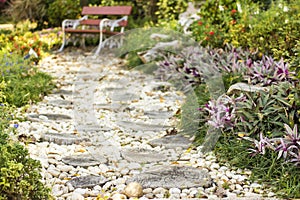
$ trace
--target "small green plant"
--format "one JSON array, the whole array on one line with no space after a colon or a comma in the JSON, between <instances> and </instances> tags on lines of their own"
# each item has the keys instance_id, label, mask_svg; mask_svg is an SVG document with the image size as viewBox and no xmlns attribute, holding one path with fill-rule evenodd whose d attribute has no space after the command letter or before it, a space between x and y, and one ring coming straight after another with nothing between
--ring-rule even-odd
<instances>
[{"instance_id":1,"label":"small green plant","mask_svg":"<svg viewBox=\"0 0 300 200\"><path fill-rule=\"evenodd\" d=\"M29 62L24 61L23 58L17 55L0 53L1 54L0 61L0 67L1 65L0 74L1 72L0 82L5 83L5 87L1 89L6 102L12 105L20 107L25 105L29 103L36 102L42 99L43 96L54 88L54 86L51 82L52 78L48 75L44 73L37 71L37 69L31 66Z\"/></svg>"},{"instance_id":2,"label":"small green plant","mask_svg":"<svg viewBox=\"0 0 300 200\"><path fill-rule=\"evenodd\" d=\"M14 120L14 108L5 103L0 103L0 149L1 153L0 158L0 199L51 199L50 194L50 190L43 185L41 181L41 177L40 172L41 166L39 162L30 158L27 150L21 145L13 141L9 137L9 133L13 132L18 127L16 123L14 126L10 126L10 121Z\"/></svg>"}]
</instances>

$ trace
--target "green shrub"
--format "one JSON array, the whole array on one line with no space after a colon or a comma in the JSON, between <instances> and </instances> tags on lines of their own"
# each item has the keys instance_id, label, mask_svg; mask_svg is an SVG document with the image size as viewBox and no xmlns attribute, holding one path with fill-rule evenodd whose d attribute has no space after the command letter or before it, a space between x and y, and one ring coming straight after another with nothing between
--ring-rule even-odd
<instances>
[{"instance_id":1,"label":"green shrub","mask_svg":"<svg viewBox=\"0 0 300 200\"><path fill-rule=\"evenodd\" d=\"M299 18L300 6L300 2L296 0L292 0L289 4L282 1L278 1L277 3L273 3L270 8L266 11L259 11L259 13L254 14L246 13L242 13L243 17L243 21L242 22L244 25L242 32L237 31L230 37L234 37L238 38L235 45L241 46L245 48L249 48L254 51L257 50L262 53L268 55L272 55L274 58L279 60L282 57L289 60L295 55L292 50L295 46L300 36L300 25Z\"/></svg>"},{"instance_id":2,"label":"green shrub","mask_svg":"<svg viewBox=\"0 0 300 200\"><path fill-rule=\"evenodd\" d=\"M14 113L13 108L8 105L2 103L0 106L0 152L1 150L0 159L0 199L50 199L50 190L43 185L41 181L41 177L40 172L41 166L39 162L30 158L27 150L21 145L9 139L9 133L14 131L17 126L10 128L9 123L11 121L14 119Z\"/></svg>"},{"instance_id":3,"label":"green shrub","mask_svg":"<svg viewBox=\"0 0 300 200\"><path fill-rule=\"evenodd\" d=\"M234 1L229 0L219 1L215 0L213 1L206 1L201 7L200 15L201 19L192 25L193 34L194 38L204 46L219 47L223 47L227 44L248 49L253 52L258 52L261 54L269 55L278 60L282 57L287 61L297 60L296 51L297 53L297 41L300 36L300 24L299 20L300 2L296 0L288 1L274 1L271 5L266 1L264 6L246 0L237 3ZM293 65L297 65L297 63L293 63Z\"/></svg>"},{"instance_id":4,"label":"green shrub","mask_svg":"<svg viewBox=\"0 0 300 200\"><path fill-rule=\"evenodd\" d=\"M49 29L36 32L30 32L38 25L35 23L33 23L28 20L18 22L14 31L12 32L4 33L0 34L0 51L7 54L13 53L15 54L19 54L20 56L24 56L28 53L31 48L37 53L38 58L33 57L32 55L31 60L37 62L54 48L58 47L61 43L61 38L58 34L59 30L57 29Z\"/></svg>"},{"instance_id":5,"label":"green shrub","mask_svg":"<svg viewBox=\"0 0 300 200\"><path fill-rule=\"evenodd\" d=\"M246 94L247 97L245 101L240 103L238 107L236 112L237 118L242 119L234 126L233 132L242 133L246 136L254 138L259 139L259 134L262 133L266 136L273 138L279 136L281 136L284 131L284 124L289 124L290 126L294 126L294 124L299 124L298 111L300 107L299 96L300 88L291 84L288 82L284 82L276 86L271 86L269 92L265 92L253 93Z\"/></svg>"},{"instance_id":6,"label":"green shrub","mask_svg":"<svg viewBox=\"0 0 300 200\"><path fill-rule=\"evenodd\" d=\"M9 104L14 105L20 107L30 103L36 102L42 99L45 94L53 89L54 85L51 82L52 78L48 75L44 73L37 71L37 69L31 66L29 62L24 61L23 58L16 55L4 54L0 52L0 72L2 76L0 78L0 82L4 81L6 85L2 90L5 99Z\"/></svg>"},{"instance_id":7,"label":"green shrub","mask_svg":"<svg viewBox=\"0 0 300 200\"><path fill-rule=\"evenodd\" d=\"M224 46L227 41L227 34L231 26L234 26L239 16L237 9L237 5L235 1L229 0L221 0L223 1L216 0L211 1L205 1L201 6L199 15L201 19L193 24L192 29L194 38L201 43L202 46L220 47L224 47Z\"/></svg>"},{"instance_id":8,"label":"green shrub","mask_svg":"<svg viewBox=\"0 0 300 200\"><path fill-rule=\"evenodd\" d=\"M60 0L56 0L50 4L47 10L47 19L45 20L48 20L49 24L48 26L56 27L60 27L63 20L66 19L75 19L79 17L81 12L80 1L78 0L75 1L71 0L63 0L65 1Z\"/></svg>"},{"instance_id":9,"label":"green shrub","mask_svg":"<svg viewBox=\"0 0 300 200\"><path fill-rule=\"evenodd\" d=\"M30 19L28 20L38 22L42 23L42 20L46 13L45 6L44 2L41 0L34 0L36 1L28 0L11 0L9 5L11 5L6 9L6 13L10 16L11 16L13 20L15 23L20 21Z\"/></svg>"},{"instance_id":10,"label":"green shrub","mask_svg":"<svg viewBox=\"0 0 300 200\"><path fill-rule=\"evenodd\" d=\"M157 3L157 10L155 13L155 14L157 18L157 22L158 22L160 26L166 27L170 27L175 28L177 25L178 15L186 11L187 5L187 1L183 0L158 0Z\"/></svg>"}]
</instances>

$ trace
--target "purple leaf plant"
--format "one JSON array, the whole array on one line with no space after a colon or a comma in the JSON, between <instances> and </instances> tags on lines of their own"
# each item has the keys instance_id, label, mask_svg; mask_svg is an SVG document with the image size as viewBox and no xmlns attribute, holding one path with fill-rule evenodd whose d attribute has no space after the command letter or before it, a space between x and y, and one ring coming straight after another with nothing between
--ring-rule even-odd
<instances>
[{"instance_id":1,"label":"purple leaf plant","mask_svg":"<svg viewBox=\"0 0 300 200\"><path fill-rule=\"evenodd\" d=\"M220 128L233 127L236 122L236 117L235 113L236 107L236 103L244 100L245 99L243 95L240 95L242 96L236 98L232 98L226 95L222 95L216 100L211 100L206 104L204 110L208 111L209 117L207 123L213 127L217 129Z\"/></svg>"},{"instance_id":2,"label":"purple leaf plant","mask_svg":"<svg viewBox=\"0 0 300 200\"><path fill-rule=\"evenodd\" d=\"M242 138L253 142L255 148L253 148L249 149L251 153L252 154L249 155L254 156L259 154L264 155L266 151L266 149L270 149L278 153L277 159L283 158L286 162L291 162L296 164L294 165L300 165L300 139L297 127L295 124L293 129L292 129L286 124L284 124L285 130L285 134L283 137L273 138L269 139L269 138L260 133L260 139L258 140L252 138L246 137Z\"/></svg>"}]
</instances>

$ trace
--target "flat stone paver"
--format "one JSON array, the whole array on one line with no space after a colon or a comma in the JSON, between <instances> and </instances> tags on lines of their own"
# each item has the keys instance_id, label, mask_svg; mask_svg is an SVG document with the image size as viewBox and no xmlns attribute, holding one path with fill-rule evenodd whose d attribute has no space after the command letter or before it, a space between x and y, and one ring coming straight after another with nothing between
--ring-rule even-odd
<instances>
[{"instance_id":1,"label":"flat stone paver","mask_svg":"<svg viewBox=\"0 0 300 200\"><path fill-rule=\"evenodd\" d=\"M158 166L160 167L155 167L139 174L128 180L128 182L137 182L141 184L145 188L156 188L160 187L169 189L172 188L177 188L181 189L190 188L204 187L208 187L212 184L211 179L207 172L203 170L195 168L184 166Z\"/></svg>"},{"instance_id":2,"label":"flat stone paver","mask_svg":"<svg viewBox=\"0 0 300 200\"><path fill-rule=\"evenodd\" d=\"M96 158L90 155L82 154L84 155L76 155L64 157L62 158L62 162L63 162L67 164L74 166L79 166L84 167L93 166L105 163L107 162L107 159L101 155Z\"/></svg>"},{"instance_id":3,"label":"flat stone paver","mask_svg":"<svg viewBox=\"0 0 300 200\"><path fill-rule=\"evenodd\" d=\"M84 138L79 136L73 135L69 133L46 133L41 136L41 140L44 141L52 142L61 145L65 145L80 144L82 142L90 142L90 139L88 138Z\"/></svg>"},{"instance_id":4,"label":"flat stone paver","mask_svg":"<svg viewBox=\"0 0 300 200\"><path fill-rule=\"evenodd\" d=\"M168 148L175 149L179 147L185 149L189 148L192 144L192 142L186 137L180 134L175 134L177 135L168 135L158 139L156 139L152 140L148 143L155 147L158 146L163 146L166 148Z\"/></svg>"},{"instance_id":5,"label":"flat stone paver","mask_svg":"<svg viewBox=\"0 0 300 200\"><path fill-rule=\"evenodd\" d=\"M108 180L105 177L101 176L96 176L88 175L90 176L77 177L67 182L70 184L75 188L81 188L92 187L97 185L101 185L105 184Z\"/></svg>"}]
</instances>

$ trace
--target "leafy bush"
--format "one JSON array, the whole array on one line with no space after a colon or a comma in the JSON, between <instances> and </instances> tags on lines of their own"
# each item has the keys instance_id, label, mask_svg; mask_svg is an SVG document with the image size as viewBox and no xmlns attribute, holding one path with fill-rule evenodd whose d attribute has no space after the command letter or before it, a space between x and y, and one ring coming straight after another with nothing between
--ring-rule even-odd
<instances>
[{"instance_id":1,"label":"leafy bush","mask_svg":"<svg viewBox=\"0 0 300 200\"><path fill-rule=\"evenodd\" d=\"M9 124L14 118L14 112L12 108L7 104L2 103L0 106L0 149L1 153L0 158L0 199L50 199L50 190L43 185L41 181L41 177L40 172L41 166L39 162L30 158L29 159L28 151L21 145L12 141L9 137L9 133L14 131L14 127L10 128Z\"/></svg>"},{"instance_id":2,"label":"leafy bush","mask_svg":"<svg viewBox=\"0 0 300 200\"><path fill-rule=\"evenodd\" d=\"M295 54L290 50L296 45L296 41L299 37L300 27L299 17L300 5L300 1L290 1L290 3L286 3L282 1L277 2L272 4L268 10L264 12L260 11L259 13L255 14L245 13L243 17L245 28L244 26L244 31L241 35L241 32L236 32L237 45L245 47L248 47L253 50L257 50L265 54L271 55L277 60L282 57L286 59L290 59Z\"/></svg>"},{"instance_id":3,"label":"leafy bush","mask_svg":"<svg viewBox=\"0 0 300 200\"><path fill-rule=\"evenodd\" d=\"M46 14L45 5L42 0L34 0L36 1L28 0L11 0L9 4L10 6L7 8L6 13L11 16L15 23L20 21L29 19L31 21L39 22L41 23L43 18L45 15Z\"/></svg>"},{"instance_id":4,"label":"leafy bush","mask_svg":"<svg viewBox=\"0 0 300 200\"><path fill-rule=\"evenodd\" d=\"M216 0L211 1L207 1L201 5L201 7L199 15L201 19L193 24L192 29L194 38L201 43L202 46L223 47L227 40L227 34L232 26L234 26L239 18L239 14L237 10L237 2L230 0L221 0L223 1Z\"/></svg>"},{"instance_id":5,"label":"leafy bush","mask_svg":"<svg viewBox=\"0 0 300 200\"><path fill-rule=\"evenodd\" d=\"M157 15L157 21L161 26L168 27L172 27L172 22L176 24L178 19L179 14L183 13L186 10L187 6L187 1L181 0L158 0L157 5L157 10L155 13L156 17Z\"/></svg>"},{"instance_id":6,"label":"leafy bush","mask_svg":"<svg viewBox=\"0 0 300 200\"><path fill-rule=\"evenodd\" d=\"M250 1L245 1L237 2L228 0L220 1L214 0L216 1L206 1L201 7L200 15L201 19L193 24L192 29L194 38L204 46L219 47L223 47L228 43L236 47L241 47L244 49L249 49L250 51L271 56L277 60L284 58L285 61L295 60L297 50L295 50L299 36L300 30L299 18L300 4L298 0L287 1L274 1L271 5L266 1L265 6L261 6ZM297 65L297 63L293 63L293 65Z\"/></svg>"},{"instance_id":7,"label":"leafy bush","mask_svg":"<svg viewBox=\"0 0 300 200\"><path fill-rule=\"evenodd\" d=\"M66 19L75 19L79 17L81 12L80 1L78 0L75 1L71 0L66 0L62 1L60 0L56 0L52 2L47 9L47 19L45 19L49 22L48 26L56 27L60 27L63 20Z\"/></svg>"},{"instance_id":8,"label":"leafy bush","mask_svg":"<svg viewBox=\"0 0 300 200\"><path fill-rule=\"evenodd\" d=\"M52 78L48 75L44 73L40 72L35 68L30 66L30 63L23 60L23 58L16 55L5 54L0 52L0 72L2 76L0 78L0 82L5 82L6 86L2 90L3 94L5 97L6 102L12 105L18 106L18 107L26 105L26 104L39 101L45 94L51 90L54 86L51 82Z\"/></svg>"},{"instance_id":9,"label":"leafy bush","mask_svg":"<svg viewBox=\"0 0 300 200\"><path fill-rule=\"evenodd\" d=\"M17 23L15 32L0 33L0 51L8 54L11 53L17 54L25 56L30 51L28 50L33 49L37 54L38 58L30 57L36 62L44 56L51 50L55 48L61 44L61 37L59 37L57 29L50 29L37 32L30 32L38 25L35 23L33 23L28 20Z\"/></svg>"}]
</instances>

